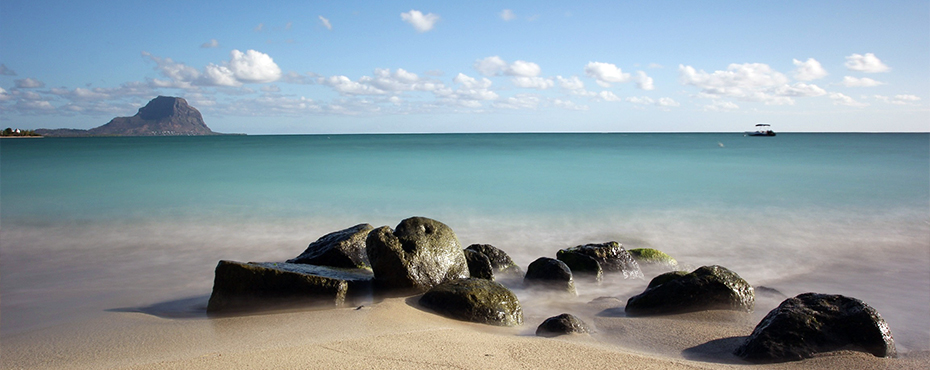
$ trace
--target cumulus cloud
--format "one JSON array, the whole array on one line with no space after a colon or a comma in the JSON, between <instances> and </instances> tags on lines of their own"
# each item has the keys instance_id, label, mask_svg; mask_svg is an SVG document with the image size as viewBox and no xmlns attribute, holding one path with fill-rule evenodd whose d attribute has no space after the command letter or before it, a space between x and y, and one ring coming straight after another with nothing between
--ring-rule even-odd
<instances>
[{"instance_id":1,"label":"cumulus cloud","mask_svg":"<svg viewBox=\"0 0 930 370\"><path fill-rule=\"evenodd\" d=\"M176 62L169 58L162 58L154 56L146 52L142 52L143 56L156 63L156 69L161 75L170 79L170 81L166 81L155 79L151 82L157 87L191 88L193 82L197 80L201 75L200 71L193 67L188 66L183 63Z\"/></svg>"},{"instance_id":2,"label":"cumulus cloud","mask_svg":"<svg viewBox=\"0 0 930 370\"><path fill-rule=\"evenodd\" d=\"M877 73L890 71L890 67L886 65L872 53L866 53L865 55L855 54L846 57L846 61L845 66L850 70L868 73Z\"/></svg>"},{"instance_id":3,"label":"cumulus cloud","mask_svg":"<svg viewBox=\"0 0 930 370\"><path fill-rule=\"evenodd\" d=\"M401 13L402 20L412 25L416 31L423 33L431 30L440 19L440 16L432 13L424 14L417 10L410 10L409 12Z\"/></svg>"},{"instance_id":4,"label":"cumulus cloud","mask_svg":"<svg viewBox=\"0 0 930 370\"><path fill-rule=\"evenodd\" d=\"M917 100L918 101L922 99L918 96L906 94L900 94L893 97L884 96L880 95L874 95L874 98L883 102L896 105L916 105Z\"/></svg>"},{"instance_id":5,"label":"cumulus cloud","mask_svg":"<svg viewBox=\"0 0 930 370\"><path fill-rule=\"evenodd\" d=\"M332 26L329 20L321 15L318 17L322 25L329 30L332 30Z\"/></svg>"},{"instance_id":6,"label":"cumulus cloud","mask_svg":"<svg viewBox=\"0 0 930 370\"><path fill-rule=\"evenodd\" d=\"M730 64L726 71L716 71L712 73L697 70L690 66L679 65L680 81L683 85L695 86L701 89L697 97L718 99L724 97L773 105L794 104L794 97L809 97L826 95L826 91L815 85L802 83L788 84L788 78L783 74L774 70L769 65L758 63Z\"/></svg>"},{"instance_id":7,"label":"cumulus cloud","mask_svg":"<svg viewBox=\"0 0 930 370\"><path fill-rule=\"evenodd\" d=\"M235 87L240 86L244 83L264 83L276 81L281 77L282 71L269 55L253 50L248 50L244 53L238 50L232 50L230 54L230 60L222 65L210 64L205 67L204 75L206 84L221 86L230 86Z\"/></svg>"},{"instance_id":8,"label":"cumulus cloud","mask_svg":"<svg viewBox=\"0 0 930 370\"><path fill-rule=\"evenodd\" d=\"M864 107L870 105L867 103L859 102L848 96L841 93L834 92L829 94L830 99L833 100L834 105L842 105L856 107Z\"/></svg>"},{"instance_id":9,"label":"cumulus cloud","mask_svg":"<svg viewBox=\"0 0 930 370\"><path fill-rule=\"evenodd\" d=\"M533 77L538 76L541 72L541 68L535 63L518 60L508 66L504 72L508 75L514 76L527 77Z\"/></svg>"},{"instance_id":10,"label":"cumulus cloud","mask_svg":"<svg viewBox=\"0 0 930 370\"><path fill-rule=\"evenodd\" d=\"M355 81L352 80L345 76L331 76L329 77L323 77L319 78L318 83L332 88L341 94L354 95L379 95L387 93L370 85Z\"/></svg>"},{"instance_id":11,"label":"cumulus cloud","mask_svg":"<svg viewBox=\"0 0 930 370\"><path fill-rule=\"evenodd\" d=\"M657 105L665 107L676 107L680 106L680 103L679 103L673 99L668 97L663 97L658 100Z\"/></svg>"},{"instance_id":12,"label":"cumulus cloud","mask_svg":"<svg viewBox=\"0 0 930 370\"><path fill-rule=\"evenodd\" d=\"M564 78L561 76L556 76L556 80L558 81L560 88L568 90L584 90L584 85L583 81L576 76L572 76L571 78Z\"/></svg>"},{"instance_id":13,"label":"cumulus cloud","mask_svg":"<svg viewBox=\"0 0 930 370\"><path fill-rule=\"evenodd\" d=\"M641 89L646 90L654 90L654 86L652 78L646 75L646 73L642 71L637 71L636 82L637 86Z\"/></svg>"},{"instance_id":14,"label":"cumulus cloud","mask_svg":"<svg viewBox=\"0 0 930 370\"><path fill-rule=\"evenodd\" d=\"M557 107L569 110L581 111L585 111L590 108L586 105L580 105L569 100L553 99L552 104Z\"/></svg>"},{"instance_id":15,"label":"cumulus cloud","mask_svg":"<svg viewBox=\"0 0 930 370\"><path fill-rule=\"evenodd\" d=\"M40 88L45 86L45 83L32 78L27 78L23 79L18 79L14 81L17 88Z\"/></svg>"},{"instance_id":16,"label":"cumulus cloud","mask_svg":"<svg viewBox=\"0 0 930 370\"><path fill-rule=\"evenodd\" d=\"M473 68L480 73L485 76L495 76L500 74L507 69L507 63L502 59L498 56L491 56L483 59L478 60L477 59L473 65Z\"/></svg>"},{"instance_id":17,"label":"cumulus cloud","mask_svg":"<svg viewBox=\"0 0 930 370\"><path fill-rule=\"evenodd\" d=\"M621 83L628 82L632 76L628 73L624 73L620 68L613 64L600 62L589 62L584 69L586 75L595 79L597 83L603 87L610 87L612 83Z\"/></svg>"},{"instance_id":18,"label":"cumulus cloud","mask_svg":"<svg viewBox=\"0 0 930 370\"><path fill-rule=\"evenodd\" d=\"M504 9L500 14L500 17L505 21L509 21L515 19L515 16L512 10L508 9Z\"/></svg>"},{"instance_id":19,"label":"cumulus cloud","mask_svg":"<svg viewBox=\"0 0 930 370\"><path fill-rule=\"evenodd\" d=\"M622 100L620 97L616 96L613 92L609 91L601 91L598 95L599 98L605 101L612 102L621 102Z\"/></svg>"},{"instance_id":20,"label":"cumulus cloud","mask_svg":"<svg viewBox=\"0 0 930 370\"><path fill-rule=\"evenodd\" d=\"M219 47L219 44L217 40L216 39L212 39L207 42L204 43L199 47L204 48L215 48Z\"/></svg>"},{"instance_id":21,"label":"cumulus cloud","mask_svg":"<svg viewBox=\"0 0 930 370\"><path fill-rule=\"evenodd\" d=\"M16 72L12 70L3 64L0 64L0 75L11 76L17 76Z\"/></svg>"},{"instance_id":22,"label":"cumulus cloud","mask_svg":"<svg viewBox=\"0 0 930 370\"><path fill-rule=\"evenodd\" d=\"M492 81L486 78L483 78L480 80L468 76L460 72L453 80L454 83L461 84L464 88L471 89L487 89L492 85Z\"/></svg>"},{"instance_id":23,"label":"cumulus cloud","mask_svg":"<svg viewBox=\"0 0 930 370\"><path fill-rule=\"evenodd\" d=\"M554 81L550 78L535 77L521 76L512 77L512 81L515 86L523 88L530 88L542 90L550 88L554 86Z\"/></svg>"},{"instance_id":24,"label":"cumulus cloud","mask_svg":"<svg viewBox=\"0 0 930 370\"><path fill-rule=\"evenodd\" d=\"M808 60L803 62L793 58L793 63L797 67L793 74L795 79L801 81L809 81L822 78L828 75L827 71L822 66L818 61L810 57Z\"/></svg>"},{"instance_id":25,"label":"cumulus cloud","mask_svg":"<svg viewBox=\"0 0 930 370\"><path fill-rule=\"evenodd\" d=\"M518 95L495 101L492 105L497 108L510 109L536 109L540 103L540 98L536 96L527 94L518 94Z\"/></svg>"},{"instance_id":26,"label":"cumulus cloud","mask_svg":"<svg viewBox=\"0 0 930 370\"><path fill-rule=\"evenodd\" d=\"M845 76L843 80L840 84L847 87L872 87L877 86L885 84L884 83L868 78L858 78L849 76Z\"/></svg>"}]
</instances>

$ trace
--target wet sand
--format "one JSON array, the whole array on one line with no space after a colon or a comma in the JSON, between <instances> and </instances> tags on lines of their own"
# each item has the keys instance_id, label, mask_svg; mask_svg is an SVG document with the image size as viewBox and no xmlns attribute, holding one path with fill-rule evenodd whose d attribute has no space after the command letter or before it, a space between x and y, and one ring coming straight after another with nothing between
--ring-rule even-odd
<instances>
[{"instance_id":1,"label":"wet sand","mask_svg":"<svg viewBox=\"0 0 930 370\"><path fill-rule=\"evenodd\" d=\"M147 307L111 310L98 318L4 337L0 354L3 369L330 369L337 368L368 369L414 368L419 369L592 369L623 368L652 369L764 368L769 369L874 368L917 369L930 367L930 355L925 351L908 353L897 358L879 358L861 352L838 352L799 362L753 366L729 354L752 329L763 312L749 313L714 311L656 317L626 317L619 299L603 299L580 305L546 308L552 312L528 310L523 327L504 328L458 321L438 316L417 306L415 298L391 298L357 307L279 312L209 319L201 310L205 296ZM595 334L541 338L533 334L538 323L566 308L597 328Z\"/></svg>"}]
</instances>

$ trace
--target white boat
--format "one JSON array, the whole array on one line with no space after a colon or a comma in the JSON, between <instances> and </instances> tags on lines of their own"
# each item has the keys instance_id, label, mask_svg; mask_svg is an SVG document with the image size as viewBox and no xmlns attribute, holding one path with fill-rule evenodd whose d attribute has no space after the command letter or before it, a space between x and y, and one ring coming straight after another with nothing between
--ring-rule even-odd
<instances>
[{"instance_id":1,"label":"white boat","mask_svg":"<svg viewBox=\"0 0 930 370\"><path fill-rule=\"evenodd\" d=\"M770 124L763 123L755 124L756 130L754 131L749 131L745 133L745 136L776 136L775 132L771 130Z\"/></svg>"}]
</instances>

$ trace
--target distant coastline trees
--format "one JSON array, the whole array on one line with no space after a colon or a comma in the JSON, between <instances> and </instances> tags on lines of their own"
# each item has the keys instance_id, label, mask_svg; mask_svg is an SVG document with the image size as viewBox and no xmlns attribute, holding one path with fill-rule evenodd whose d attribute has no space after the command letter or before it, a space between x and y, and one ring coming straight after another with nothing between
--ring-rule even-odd
<instances>
[{"instance_id":1,"label":"distant coastline trees","mask_svg":"<svg viewBox=\"0 0 930 370\"><path fill-rule=\"evenodd\" d=\"M32 130L28 130L14 129L8 127L2 131L0 131L0 136L7 137L35 136L41 136L41 135Z\"/></svg>"}]
</instances>

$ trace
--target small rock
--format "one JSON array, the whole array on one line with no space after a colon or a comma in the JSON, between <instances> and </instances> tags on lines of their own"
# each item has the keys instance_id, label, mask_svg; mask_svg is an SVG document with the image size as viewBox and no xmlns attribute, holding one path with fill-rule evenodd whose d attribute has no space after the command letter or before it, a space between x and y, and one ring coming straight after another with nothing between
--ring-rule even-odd
<instances>
[{"instance_id":1,"label":"small rock","mask_svg":"<svg viewBox=\"0 0 930 370\"><path fill-rule=\"evenodd\" d=\"M573 315L564 312L563 314L546 319L543 323L539 325L536 331L536 336L548 337L552 337L569 334L575 334L590 333L591 331L588 325L578 318Z\"/></svg>"},{"instance_id":2,"label":"small rock","mask_svg":"<svg viewBox=\"0 0 930 370\"><path fill-rule=\"evenodd\" d=\"M840 295L805 293L786 300L766 315L743 344L735 351L736 355L749 361L762 363L795 361L811 357L815 354L843 349L851 349L870 353L878 357L894 357L896 352L893 336L887 324L874 308L857 299Z\"/></svg>"},{"instance_id":3,"label":"small rock","mask_svg":"<svg viewBox=\"0 0 930 370\"><path fill-rule=\"evenodd\" d=\"M366 247L366 240L369 233L373 228L371 224L360 224L349 228L327 234L309 245L307 249L297 257L286 262L346 268L370 268Z\"/></svg>"},{"instance_id":4,"label":"small rock","mask_svg":"<svg viewBox=\"0 0 930 370\"><path fill-rule=\"evenodd\" d=\"M487 279L469 278L444 282L427 291L418 302L425 307L448 317L461 320L500 326L514 326L523 324L523 315L522 308L515 294L499 283Z\"/></svg>"},{"instance_id":5,"label":"small rock","mask_svg":"<svg viewBox=\"0 0 930 370\"><path fill-rule=\"evenodd\" d=\"M672 268L672 269L677 268L678 264L676 260L667 254L658 250L650 248L636 248L636 249L627 250L640 265L658 265L663 267Z\"/></svg>"},{"instance_id":6,"label":"small rock","mask_svg":"<svg viewBox=\"0 0 930 370\"><path fill-rule=\"evenodd\" d=\"M680 313L712 309L724 309L751 312L754 304L754 292L752 287L737 274L723 267L717 266L704 266L691 273L672 279L660 284L647 288L644 292L629 299L624 311L630 316Z\"/></svg>"},{"instance_id":7,"label":"small rock","mask_svg":"<svg viewBox=\"0 0 930 370\"><path fill-rule=\"evenodd\" d=\"M621 272L625 279L636 278L642 279L644 276L638 264L629 253L617 241L605 242L607 243L581 245L561 250L558 252L567 253L578 253L589 256L597 261L605 273Z\"/></svg>"},{"instance_id":8,"label":"small rock","mask_svg":"<svg viewBox=\"0 0 930 370\"><path fill-rule=\"evenodd\" d=\"M548 289L564 291L574 295L577 294L574 284L571 271L566 264L559 260L546 257L540 257L529 265L524 279L524 283L529 286L540 286Z\"/></svg>"},{"instance_id":9,"label":"small rock","mask_svg":"<svg viewBox=\"0 0 930 370\"><path fill-rule=\"evenodd\" d=\"M463 252L464 252L470 274L474 278L480 278L490 280L494 280L494 275L490 261L486 255L466 248Z\"/></svg>"},{"instance_id":10,"label":"small rock","mask_svg":"<svg viewBox=\"0 0 930 370\"><path fill-rule=\"evenodd\" d=\"M603 277L603 270L599 262L591 256L575 251L563 250L557 251L557 259L565 263L576 277L586 277L593 281L600 282Z\"/></svg>"},{"instance_id":11,"label":"small rock","mask_svg":"<svg viewBox=\"0 0 930 370\"><path fill-rule=\"evenodd\" d=\"M647 288L653 288L657 286L665 283L669 281L674 280L683 276L687 275L689 273L686 271L673 271L661 274L653 278L648 285Z\"/></svg>"},{"instance_id":12,"label":"small rock","mask_svg":"<svg viewBox=\"0 0 930 370\"><path fill-rule=\"evenodd\" d=\"M493 272L496 276L507 278L523 278L523 272L520 268L511 258L507 253L500 249L488 244L473 244L465 249L481 253L487 257L490 261Z\"/></svg>"}]
</instances>

